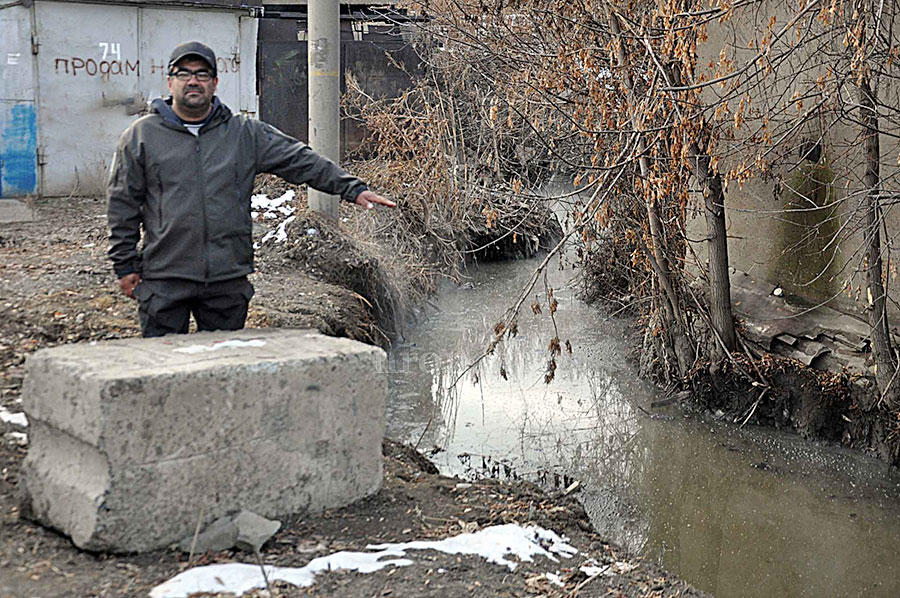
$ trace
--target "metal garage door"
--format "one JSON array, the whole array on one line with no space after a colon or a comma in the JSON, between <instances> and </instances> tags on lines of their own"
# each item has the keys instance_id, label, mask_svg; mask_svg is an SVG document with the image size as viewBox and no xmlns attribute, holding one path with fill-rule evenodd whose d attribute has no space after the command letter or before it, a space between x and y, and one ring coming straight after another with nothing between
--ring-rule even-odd
<instances>
[{"instance_id":1,"label":"metal garage door","mask_svg":"<svg viewBox=\"0 0 900 598\"><path fill-rule=\"evenodd\" d=\"M41 165L41 195L103 194L108 165L120 133L139 115L149 99L166 95L166 63L172 48L180 42L195 39L208 44L221 56L219 97L234 110L255 111L255 21L241 18L238 12L217 10L141 8L132 6L89 4L66 2L35 2L35 31L39 44L36 64L38 72L39 153Z\"/></svg>"},{"instance_id":2,"label":"metal garage door","mask_svg":"<svg viewBox=\"0 0 900 598\"><path fill-rule=\"evenodd\" d=\"M31 48L31 15L29 10L22 6L9 6L0 10L0 101L0 198L25 196L36 193L38 184L36 112L34 98L34 75Z\"/></svg>"},{"instance_id":3,"label":"metal garage door","mask_svg":"<svg viewBox=\"0 0 900 598\"><path fill-rule=\"evenodd\" d=\"M91 194L102 190L111 152L120 134L133 119L121 105L129 98L133 103L138 94L139 58L137 44L137 8L57 2L35 2L36 34L39 44L37 58L40 161L42 165L42 195Z\"/></svg>"}]
</instances>

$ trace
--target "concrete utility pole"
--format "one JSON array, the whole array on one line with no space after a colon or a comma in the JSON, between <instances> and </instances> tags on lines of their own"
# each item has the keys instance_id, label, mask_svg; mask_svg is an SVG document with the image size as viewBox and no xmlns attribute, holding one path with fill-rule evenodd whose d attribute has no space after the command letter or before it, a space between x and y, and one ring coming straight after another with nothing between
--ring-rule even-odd
<instances>
[{"instance_id":1,"label":"concrete utility pole","mask_svg":"<svg viewBox=\"0 0 900 598\"><path fill-rule=\"evenodd\" d=\"M337 163L340 161L340 0L308 0L308 76L309 144L318 153ZM339 197L309 189L309 206L314 211L338 218Z\"/></svg>"}]
</instances>

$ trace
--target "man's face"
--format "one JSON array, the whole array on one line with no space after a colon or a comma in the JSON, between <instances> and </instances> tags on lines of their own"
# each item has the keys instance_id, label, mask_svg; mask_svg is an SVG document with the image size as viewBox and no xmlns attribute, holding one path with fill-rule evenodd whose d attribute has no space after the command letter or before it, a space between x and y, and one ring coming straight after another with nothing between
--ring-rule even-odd
<instances>
[{"instance_id":1,"label":"man's face","mask_svg":"<svg viewBox=\"0 0 900 598\"><path fill-rule=\"evenodd\" d=\"M197 76L192 76L186 80L182 80L172 74L177 71L205 71L211 74L212 70L208 64L203 60L187 57L178 62L173 68L168 79L168 86L176 108L176 112L180 111L190 115L198 115L202 117L207 114L211 106L212 99L216 91L218 79L214 77L206 81L199 80Z\"/></svg>"}]
</instances>

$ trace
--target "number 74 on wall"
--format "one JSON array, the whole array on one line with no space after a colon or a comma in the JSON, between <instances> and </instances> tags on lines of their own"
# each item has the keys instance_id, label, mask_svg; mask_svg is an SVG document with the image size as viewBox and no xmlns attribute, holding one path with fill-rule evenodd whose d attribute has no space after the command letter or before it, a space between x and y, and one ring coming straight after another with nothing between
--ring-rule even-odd
<instances>
[{"instance_id":1,"label":"number 74 on wall","mask_svg":"<svg viewBox=\"0 0 900 598\"><path fill-rule=\"evenodd\" d=\"M120 43L116 42L99 42L99 46L102 50L102 54L101 61L107 60L110 56L113 60L121 60L120 49Z\"/></svg>"}]
</instances>

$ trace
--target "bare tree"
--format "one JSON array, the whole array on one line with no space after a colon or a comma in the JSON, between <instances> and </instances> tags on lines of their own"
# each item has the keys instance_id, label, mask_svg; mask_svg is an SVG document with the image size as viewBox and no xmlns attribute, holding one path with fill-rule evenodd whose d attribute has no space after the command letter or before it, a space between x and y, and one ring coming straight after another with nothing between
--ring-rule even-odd
<instances>
[{"instance_id":1,"label":"bare tree","mask_svg":"<svg viewBox=\"0 0 900 598\"><path fill-rule=\"evenodd\" d=\"M646 371L669 383L683 384L701 364L728 358L739 345L732 314L725 208L728 195L753 179L771 182L776 197L789 197L786 213L768 212L799 230L782 252L795 255L809 240L817 241L815 260L796 259L815 266L797 286L801 291L820 281L852 290L854 261L867 276L879 386L889 390L896 369L887 320L890 298L884 287L893 270L887 252L892 241L885 229L885 213L900 195L889 190L897 171L883 175L881 138L895 142L900 110L876 93L877 81L899 81L900 46L894 28L896 6L865 0L806 1L748 0L711 6L697 0L619 2L611 0L515 2L510 0L450 0L426 3L430 21L422 24L424 34L440 41L438 50L425 56L430 71L421 91L430 98L423 104L411 104L411 123L423 115L441 115L429 156L449 156L447 192L478 197L486 223L497 223L506 208L490 198L535 196L550 175L570 177L585 191L568 204L568 219L574 225L585 272L607 285L606 296L636 307L646 330L642 355ZM687 230L692 214L703 214L707 259L696 258ZM514 330L514 315L497 326L498 336ZM857 128L864 144L837 142ZM809 184L793 185L791 178L810 178Z\"/></svg>"}]
</instances>

